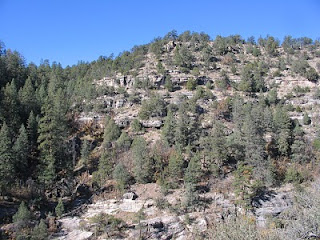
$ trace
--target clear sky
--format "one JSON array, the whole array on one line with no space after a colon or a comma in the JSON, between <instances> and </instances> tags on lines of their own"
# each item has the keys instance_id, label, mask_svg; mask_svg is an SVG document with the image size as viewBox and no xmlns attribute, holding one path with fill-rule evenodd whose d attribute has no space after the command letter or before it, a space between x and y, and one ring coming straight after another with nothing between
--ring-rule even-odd
<instances>
[{"instance_id":1,"label":"clear sky","mask_svg":"<svg viewBox=\"0 0 320 240\"><path fill-rule=\"evenodd\" d=\"M233 34L239 34L245 38L252 36L258 37L269 34L282 40L285 35L291 35L295 37L306 36L316 39L320 38L320 0L261 0L251 1L239 0L235 1L227 0L199 0L195 1L185 0L93 0L0 0L0 38L5 44L7 48L18 50L26 59L27 63L32 62L39 64L41 59L60 62L63 66L75 64L80 60L91 61L102 55L107 56L113 53L117 56L121 51L129 50L135 45L147 43L158 36L163 36L168 32L174 29L180 33L186 30L208 33L213 39L217 35L227 36Z\"/></svg>"}]
</instances>

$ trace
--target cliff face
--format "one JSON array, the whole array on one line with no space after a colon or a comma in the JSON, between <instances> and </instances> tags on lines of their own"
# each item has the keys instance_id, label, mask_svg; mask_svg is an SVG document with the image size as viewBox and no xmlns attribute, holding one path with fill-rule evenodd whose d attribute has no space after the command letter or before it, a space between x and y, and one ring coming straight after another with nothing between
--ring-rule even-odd
<instances>
[{"instance_id":1,"label":"cliff face","mask_svg":"<svg viewBox=\"0 0 320 240\"><path fill-rule=\"evenodd\" d=\"M103 123L103 116L110 111L120 127L125 128L129 126L133 119L138 118L138 113L144 100L148 100L152 94L159 94L167 104L179 104L179 99L184 96L190 100L197 93L194 89L201 87L205 89L210 86L209 90L213 95L206 99L198 99L197 103L204 109L203 120L213 116L210 107L213 101L220 101L225 99L229 96L240 95L247 96L250 91L259 96L267 96L271 90L277 90L277 97L285 100L286 104L301 108L316 119L318 112L317 106L319 101L315 95L319 85L316 77L310 76L311 68L316 76L319 72L320 60L318 47L307 47L297 50L292 54L287 54L283 47L275 47L276 54L270 56L265 46L242 43L235 43L227 47L225 53L220 53L217 41L197 42L187 42L176 40L164 41L160 47L161 53L155 54L151 51L142 54L137 67L123 73L114 71L104 78L95 80L94 84L101 93L108 91L87 104L93 105L92 112L85 118L88 113L82 113L83 117L79 119L80 122L101 119L98 123ZM246 89L241 85L250 78L258 78L264 84L261 89L252 90L253 85ZM160 120L164 121L164 117L150 122L144 123L146 128L161 128ZM296 119L302 119L299 112L292 112L291 118ZM252 47L259 51L258 55L252 54ZM188 87L188 82L194 82L194 86ZM97 117L92 119L89 115Z\"/></svg>"}]
</instances>

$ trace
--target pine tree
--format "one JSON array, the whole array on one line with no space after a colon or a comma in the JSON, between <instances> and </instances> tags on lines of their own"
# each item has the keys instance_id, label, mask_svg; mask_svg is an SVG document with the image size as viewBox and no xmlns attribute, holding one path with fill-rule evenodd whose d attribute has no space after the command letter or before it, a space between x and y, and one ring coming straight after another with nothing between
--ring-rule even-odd
<instances>
[{"instance_id":1,"label":"pine tree","mask_svg":"<svg viewBox=\"0 0 320 240\"><path fill-rule=\"evenodd\" d=\"M31 111L27 121L27 131L28 137L30 144L30 145L33 150L36 149L37 145L38 133L38 122L33 112L34 111Z\"/></svg>"},{"instance_id":2,"label":"pine tree","mask_svg":"<svg viewBox=\"0 0 320 240\"><path fill-rule=\"evenodd\" d=\"M289 152L289 144L291 137L291 121L285 109L281 107L277 107L273 115L273 123L274 131L277 137L276 140L278 147L279 152L283 155L287 156Z\"/></svg>"},{"instance_id":3,"label":"pine tree","mask_svg":"<svg viewBox=\"0 0 320 240\"><path fill-rule=\"evenodd\" d=\"M15 157L15 167L16 175L19 179L26 180L28 176L28 159L30 155L30 147L28 139L27 132L23 124L19 130L19 135L13 146L13 149Z\"/></svg>"},{"instance_id":4,"label":"pine tree","mask_svg":"<svg viewBox=\"0 0 320 240\"><path fill-rule=\"evenodd\" d=\"M104 185L106 180L109 179L112 173L113 164L112 159L113 156L105 150L103 150L101 155L99 159L98 169L93 174L93 181L99 185L100 187Z\"/></svg>"},{"instance_id":5,"label":"pine tree","mask_svg":"<svg viewBox=\"0 0 320 240\"><path fill-rule=\"evenodd\" d=\"M40 158L42 165L42 170L39 177L45 184L50 185L57 176L57 173L62 170L66 171L70 170L71 166L71 159L67 152L67 148L66 141L68 134L68 130L66 116L66 104L64 101L64 94L60 88L52 100L50 96L46 101L42 108L42 117L39 124L39 135L38 139L40 154Z\"/></svg>"},{"instance_id":6,"label":"pine tree","mask_svg":"<svg viewBox=\"0 0 320 240\"><path fill-rule=\"evenodd\" d=\"M14 216L13 217L13 223L17 224L19 228L20 227L24 227L31 219L31 214L26 205L25 202L21 202L21 203L18 210Z\"/></svg>"},{"instance_id":7,"label":"pine tree","mask_svg":"<svg viewBox=\"0 0 320 240\"><path fill-rule=\"evenodd\" d=\"M18 130L21 124L20 111L20 104L17 90L14 78L9 85L9 82L4 89L3 96L2 106L4 111L4 119L7 123L12 129L13 131Z\"/></svg>"},{"instance_id":8,"label":"pine tree","mask_svg":"<svg viewBox=\"0 0 320 240\"><path fill-rule=\"evenodd\" d=\"M175 131L176 123L173 114L172 110L169 110L166 117L163 128L162 129L162 136L165 141L171 146L174 144L175 136Z\"/></svg>"},{"instance_id":9,"label":"pine tree","mask_svg":"<svg viewBox=\"0 0 320 240\"><path fill-rule=\"evenodd\" d=\"M187 146L188 144L191 148L195 148L197 145L201 134L200 129L201 129L198 115L197 114L195 110L193 113L193 116L189 116L186 118L187 122Z\"/></svg>"},{"instance_id":10,"label":"pine tree","mask_svg":"<svg viewBox=\"0 0 320 240\"><path fill-rule=\"evenodd\" d=\"M266 166L267 162L265 160L265 148L264 150L265 143L263 137L263 132L259 131L259 128L253 120L252 116L248 115L245 119L245 121L243 127L244 137L245 157L245 161L251 165L255 167L255 173L258 178L263 179L265 178L266 171Z\"/></svg>"},{"instance_id":11,"label":"pine tree","mask_svg":"<svg viewBox=\"0 0 320 240\"><path fill-rule=\"evenodd\" d=\"M12 151L12 144L10 136L8 127L5 122L4 122L1 128L0 133L0 190L1 192L5 190L14 179L14 155Z\"/></svg>"},{"instance_id":12,"label":"pine tree","mask_svg":"<svg viewBox=\"0 0 320 240\"><path fill-rule=\"evenodd\" d=\"M235 178L234 182L235 192L236 194L239 198L238 203L242 205L247 209L251 208L250 207L251 191L252 183L251 185L252 173L252 167L243 163L239 163L236 170L234 173Z\"/></svg>"},{"instance_id":13,"label":"pine tree","mask_svg":"<svg viewBox=\"0 0 320 240\"><path fill-rule=\"evenodd\" d=\"M191 159L185 171L184 180L185 184L194 184L196 185L200 181L202 174L200 158L199 154L195 154Z\"/></svg>"},{"instance_id":14,"label":"pine tree","mask_svg":"<svg viewBox=\"0 0 320 240\"><path fill-rule=\"evenodd\" d=\"M180 149L177 149L170 154L168 166L169 174L172 180L173 186L177 186L178 181L183 177L183 169L184 161L183 156Z\"/></svg>"},{"instance_id":15,"label":"pine tree","mask_svg":"<svg viewBox=\"0 0 320 240\"><path fill-rule=\"evenodd\" d=\"M136 181L140 183L146 183L151 181L153 176L153 165L149 156L149 150L148 150L146 141L141 137L136 137L133 142L132 145L132 152L134 164L134 168L133 170Z\"/></svg>"},{"instance_id":16,"label":"pine tree","mask_svg":"<svg viewBox=\"0 0 320 240\"><path fill-rule=\"evenodd\" d=\"M303 164L307 163L310 159L311 158L310 153L307 152L307 144L304 137L304 133L302 129L298 124L293 131L294 135L294 140L292 145L291 146L291 158L292 162L296 163L300 163Z\"/></svg>"},{"instance_id":17,"label":"pine tree","mask_svg":"<svg viewBox=\"0 0 320 240\"><path fill-rule=\"evenodd\" d=\"M188 140L188 122L189 118L185 109L183 108L185 107L181 107L179 110L179 112L177 122L174 133L175 133L175 144L179 144L182 148L183 147L187 146Z\"/></svg>"},{"instance_id":18,"label":"pine tree","mask_svg":"<svg viewBox=\"0 0 320 240\"><path fill-rule=\"evenodd\" d=\"M107 124L104 130L104 136L103 145L106 149L107 148L111 145L111 142L117 140L121 134L120 129L115 123L116 122L112 119L110 119Z\"/></svg>"},{"instance_id":19,"label":"pine tree","mask_svg":"<svg viewBox=\"0 0 320 240\"><path fill-rule=\"evenodd\" d=\"M101 183L103 182L111 176L112 170L112 159L110 155L105 151L103 151L100 157L98 167L98 173L100 177Z\"/></svg>"},{"instance_id":20,"label":"pine tree","mask_svg":"<svg viewBox=\"0 0 320 240\"><path fill-rule=\"evenodd\" d=\"M185 199L184 204L186 207L190 207L194 206L198 199L198 195L196 191L196 185L192 183L189 183L185 184Z\"/></svg>"},{"instance_id":21,"label":"pine tree","mask_svg":"<svg viewBox=\"0 0 320 240\"><path fill-rule=\"evenodd\" d=\"M228 156L226 149L226 136L224 130L224 126L220 122L216 122L216 123L213 130L212 137L212 150L211 154L213 158L214 163L220 168L223 164L227 162Z\"/></svg>"},{"instance_id":22,"label":"pine tree","mask_svg":"<svg viewBox=\"0 0 320 240\"><path fill-rule=\"evenodd\" d=\"M125 167L122 163L118 163L114 169L113 173L113 177L117 182L117 188L122 192L126 188L130 178L130 175Z\"/></svg>"},{"instance_id":23,"label":"pine tree","mask_svg":"<svg viewBox=\"0 0 320 240\"><path fill-rule=\"evenodd\" d=\"M31 240L47 240L48 238L48 231L47 226L44 220L42 219L41 219L39 224L33 229L31 236Z\"/></svg>"},{"instance_id":24,"label":"pine tree","mask_svg":"<svg viewBox=\"0 0 320 240\"><path fill-rule=\"evenodd\" d=\"M142 128L141 124L138 119L133 119L132 123L131 124L131 128L133 132L139 132L143 129Z\"/></svg>"},{"instance_id":25,"label":"pine tree","mask_svg":"<svg viewBox=\"0 0 320 240\"><path fill-rule=\"evenodd\" d=\"M196 202L198 198L198 196L196 192L196 187L199 182L201 178L202 174L200 159L198 153L191 158L191 159L185 172L184 179L185 191L185 204L188 208L189 207L193 206Z\"/></svg>"},{"instance_id":26,"label":"pine tree","mask_svg":"<svg viewBox=\"0 0 320 240\"><path fill-rule=\"evenodd\" d=\"M64 205L61 198L60 198L56 207L55 208L55 212L58 217L61 217L65 211L64 206Z\"/></svg>"},{"instance_id":27,"label":"pine tree","mask_svg":"<svg viewBox=\"0 0 320 240\"><path fill-rule=\"evenodd\" d=\"M117 141L117 146L121 149L126 151L130 149L131 143L131 139L127 133L127 132L123 130L118 140Z\"/></svg>"},{"instance_id":28,"label":"pine tree","mask_svg":"<svg viewBox=\"0 0 320 240\"><path fill-rule=\"evenodd\" d=\"M172 79L171 81L171 77L170 75L166 75L165 78L165 82L164 86L169 92L173 92L174 89Z\"/></svg>"},{"instance_id":29,"label":"pine tree","mask_svg":"<svg viewBox=\"0 0 320 240\"><path fill-rule=\"evenodd\" d=\"M23 87L23 88L20 89L19 93L19 97L23 111L23 119L27 119L31 111L38 113L38 108L37 101L35 97L35 90L30 77L28 77Z\"/></svg>"},{"instance_id":30,"label":"pine tree","mask_svg":"<svg viewBox=\"0 0 320 240\"><path fill-rule=\"evenodd\" d=\"M88 140L86 139L85 139L82 144L81 151L81 163L82 163L86 166L87 166L89 162L90 148L90 144Z\"/></svg>"}]
</instances>

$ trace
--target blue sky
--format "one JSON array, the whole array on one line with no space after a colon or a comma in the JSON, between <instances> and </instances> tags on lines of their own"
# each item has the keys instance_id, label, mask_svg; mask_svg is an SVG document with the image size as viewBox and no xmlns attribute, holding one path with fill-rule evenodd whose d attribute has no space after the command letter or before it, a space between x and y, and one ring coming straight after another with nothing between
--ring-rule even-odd
<instances>
[{"instance_id":1,"label":"blue sky","mask_svg":"<svg viewBox=\"0 0 320 240\"><path fill-rule=\"evenodd\" d=\"M63 66L75 64L80 60L89 61L96 60L100 55L109 56L112 52L116 55L125 50L129 50L135 45L147 43L158 36L163 36L172 29L176 29L179 33L188 30L207 33L213 38L217 35L224 35L239 34L245 38L252 36L258 37L270 34L282 40L285 35L291 35L295 37L306 36L316 39L320 37L320 0L299 0L237 1L225 0L221 1L207 0L192 1L188 0L135 0L122 0L117 1L99 0L0 0L0 39L5 43L6 47L19 51L26 59L27 63L32 62L39 64L41 59L60 62Z\"/></svg>"}]
</instances>

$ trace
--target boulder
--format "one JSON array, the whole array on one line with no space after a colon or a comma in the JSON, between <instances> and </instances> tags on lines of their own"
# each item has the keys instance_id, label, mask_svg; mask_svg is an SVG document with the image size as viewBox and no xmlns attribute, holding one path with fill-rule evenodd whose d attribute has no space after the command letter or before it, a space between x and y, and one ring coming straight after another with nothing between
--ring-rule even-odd
<instances>
[{"instance_id":1,"label":"boulder","mask_svg":"<svg viewBox=\"0 0 320 240\"><path fill-rule=\"evenodd\" d=\"M163 124L164 123L160 120L156 119L149 119L151 120L147 120L141 121L142 126L146 128L160 128Z\"/></svg>"},{"instance_id":2,"label":"boulder","mask_svg":"<svg viewBox=\"0 0 320 240\"><path fill-rule=\"evenodd\" d=\"M125 116L118 116L120 117L116 117L114 120L116 124L117 125L121 128L125 128L125 127L129 126L130 122L129 118Z\"/></svg>"},{"instance_id":3,"label":"boulder","mask_svg":"<svg viewBox=\"0 0 320 240\"><path fill-rule=\"evenodd\" d=\"M131 191L131 192L124 193L123 195L123 199L125 199L134 200L138 198L138 195L135 193Z\"/></svg>"}]
</instances>

